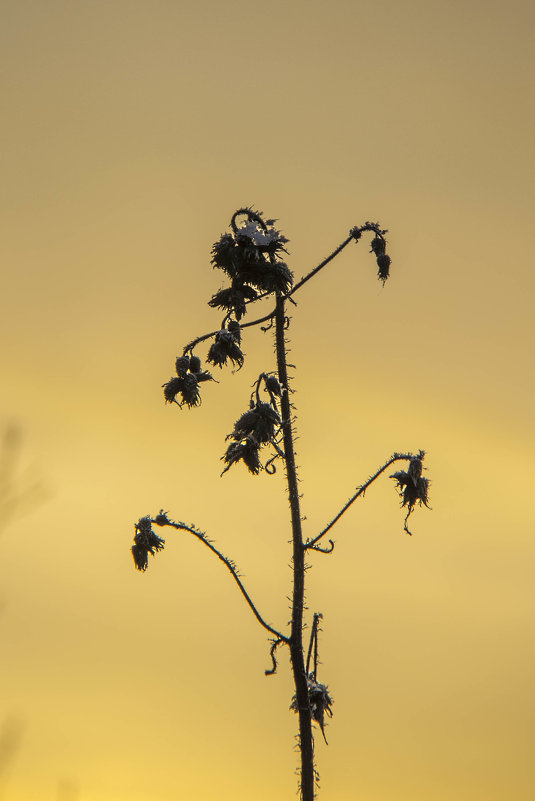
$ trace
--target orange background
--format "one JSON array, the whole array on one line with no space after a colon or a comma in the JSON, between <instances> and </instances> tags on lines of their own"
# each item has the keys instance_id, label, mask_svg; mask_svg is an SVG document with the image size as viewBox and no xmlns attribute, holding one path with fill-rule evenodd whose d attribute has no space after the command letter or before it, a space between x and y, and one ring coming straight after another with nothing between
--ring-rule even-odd
<instances>
[{"instance_id":1,"label":"orange background","mask_svg":"<svg viewBox=\"0 0 535 801\"><path fill-rule=\"evenodd\" d=\"M314 555L308 577L308 610L324 613L320 675L335 699L327 746L316 740L323 799L327 801L532 801L534 780L533 295L534 121L533 5L527 2L283 3L74 2L2 2L3 196L0 424L22 432L7 500L38 484L9 519L4 497L0 575L2 664L0 786L4 801L131 801L291 799L296 792L295 716L287 710L294 690L284 654L276 677L264 678L269 644L222 565L192 538L166 529L167 546L143 576L134 571L129 551L135 520L160 509L203 528L238 565L263 615L276 627L286 626L290 587L288 513L282 475L251 477L240 465L219 479L225 437L246 405L253 380L274 365L271 335L248 330L242 372L218 371L219 384L203 385L203 406L189 411L163 405L161 384L172 376L174 359L188 340L217 327L222 316L205 304L225 280L210 268L210 249L237 207L250 203L275 218L290 241L289 265L300 278L367 218L387 226L392 278L382 289L367 242L352 246L297 294L290 334L298 416L298 455L307 535L318 532L360 483L396 450L425 448L433 511L417 510L407 538L392 480L382 479L337 524L333 556Z\"/></svg>"}]
</instances>

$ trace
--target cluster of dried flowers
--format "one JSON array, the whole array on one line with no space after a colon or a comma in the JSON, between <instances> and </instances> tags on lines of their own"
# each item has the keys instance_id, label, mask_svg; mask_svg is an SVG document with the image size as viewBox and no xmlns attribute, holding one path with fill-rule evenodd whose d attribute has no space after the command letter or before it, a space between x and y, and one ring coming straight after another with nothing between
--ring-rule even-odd
<instances>
[{"instance_id":1,"label":"cluster of dried flowers","mask_svg":"<svg viewBox=\"0 0 535 801\"><path fill-rule=\"evenodd\" d=\"M288 266L280 257L280 253L287 253L285 246L289 240L273 227L276 220L264 221L260 213L247 207L236 211L231 220L232 233L224 233L212 248L212 266L221 269L231 280L231 285L214 294L208 305L225 311L225 317L208 351L207 361L214 366L221 368L229 363L240 369L245 361L241 345L241 333L240 320L245 315L247 304L274 293L288 294L293 284L293 275ZM185 348L183 356L176 358L176 375L163 385L165 402L191 407L199 405L201 401L199 386L201 382L214 379L210 373L202 370L200 359L191 352L194 344L208 337L203 337ZM257 473L254 450L244 442L243 447L234 450L238 455L232 461L243 458L253 471ZM240 215L246 218L245 223L238 227L236 220Z\"/></svg>"},{"instance_id":2,"label":"cluster of dried flowers","mask_svg":"<svg viewBox=\"0 0 535 801\"><path fill-rule=\"evenodd\" d=\"M262 295L278 292L286 295L293 283L293 275L285 262L280 259L280 253L288 253L284 245L289 241L274 226L275 220L268 220L264 222L260 214L249 209L241 209L233 216L232 223L233 233L224 233L212 248L212 267L223 270L231 281L231 285L214 294L209 303L211 307L221 309L235 316L238 322L246 312L246 304L257 299ZM247 223L238 228L235 221L240 213L247 215Z\"/></svg>"},{"instance_id":3,"label":"cluster of dried flowers","mask_svg":"<svg viewBox=\"0 0 535 801\"><path fill-rule=\"evenodd\" d=\"M258 474L262 467L259 454L262 446L268 444L276 444L276 439L280 429L281 419L277 406L276 398L281 396L281 387L276 376L262 373L256 383L256 391L250 401L250 408L242 414L235 424L232 432L226 439L231 441L222 459L226 464L223 474L235 463L242 460L252 474ZM262 381L270 399L269 403L260 400L259 393L259 388Z\"/></svg>"}]
</instances>

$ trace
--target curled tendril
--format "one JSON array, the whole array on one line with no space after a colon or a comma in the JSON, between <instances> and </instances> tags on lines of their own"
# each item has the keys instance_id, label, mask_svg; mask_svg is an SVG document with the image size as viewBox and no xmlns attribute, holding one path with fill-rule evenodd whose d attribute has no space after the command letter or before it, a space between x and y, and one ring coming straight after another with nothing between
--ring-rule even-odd
<instances>
[{"instance_id":1,"label":"curled tendril","mask_svg":"<svg viewBox=\"0 0 535 801\"><path fill-rule=\"evenodd\" d=\"M270 655L272 662L272 668L264 670L266 676L275 674L278 666L275 654L276 650L280 644L284 642L281 638L272 641L272 645L270 651Z\"/></svg>"},{"instance_id":2,"label":"curled tendril","mask_svg":"<svg viewBox=\"0 0 535 801\"><path fill-rule=\"evenodd\" d=\"M236 211L232 216L230 224L236 236L238 232L238 228L236 224L236 218L241 215L246 215L248 219L256 222L262 227L264 231L268 231L267 226L260 214L256 212L249 208L241 208Z\"/></svg>"},{"instance_id":3,"label":"curled tendril","mask_svg":"<svg viewBox=\"0 0 535 801\"><path fill-rule=\"evenodd\" d=\"M333 552L335 544L333 540L329 539L330 546L325 548L317 545L312 545L308 546L307 550L313 550L325 554L329 554Z\"/></svg>"}]
</instances>

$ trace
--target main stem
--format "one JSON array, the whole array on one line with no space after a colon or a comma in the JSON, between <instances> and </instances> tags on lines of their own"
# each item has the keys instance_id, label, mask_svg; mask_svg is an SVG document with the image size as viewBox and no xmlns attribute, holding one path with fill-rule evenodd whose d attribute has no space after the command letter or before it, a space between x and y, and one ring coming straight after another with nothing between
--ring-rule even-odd
<instances>
[{"instance_id":1,"label":"main stem","mask_svg":"<svg viewBox=\"0 0 535 801\"><path fill-rule=\"evenodd\" d=\"M302 801L314 801L314 757L311 714L303 649L303 623L305 568L305 551L302 534L300 505L294 449L285 342L285 300L280 294L277 298L275 314L276 334L276 347L278 374L282 390L281 404L284 451L291 516L293 543L293 586L291 634L289 643L299 717L299 742L301 757L301 793Z\"/></svg>"}]
</instances>

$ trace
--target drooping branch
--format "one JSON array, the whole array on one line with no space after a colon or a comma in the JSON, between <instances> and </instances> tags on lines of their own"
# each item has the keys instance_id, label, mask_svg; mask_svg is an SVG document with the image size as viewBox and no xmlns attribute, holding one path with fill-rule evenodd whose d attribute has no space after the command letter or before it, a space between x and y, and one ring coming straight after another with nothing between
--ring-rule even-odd
<instances>
[{"instance_id":1,"label":"drooping branch","mask_svg":"<svg viewBox=\"0 0 535 801\"><path fill-rule=\"evenodd\" d=\"M318 535L304 544L304 549L319 550L316 546L319 540L323 538L338 521L349 508L357 498L364 495L367 488L391 465L395 462L402 460L411 462L415 458L422 458L422 456L416 457L411 453L406 454L394 453L391 458L374 473L365 483L358 487L356 491L353 495L330 522Z\"/></svg>"},{"instance_id":2,"label":"drooping branch","mask_svg":"<svg viewBox=\"0 0 535 801\"><path fill-rule=\"evenodd\" d=\"M150 522L160 526L169 526L177 530L182 530L187 531L197 538L201 542L224 563L234 579L251 610L259 623L268 631L276 637L279 642L289 643L289 638L271 626L263 619L245 588L238 574L236 567L232 561L221 553L206 536L206 534L193 526L180 522L176 522L169 519L166 513L161 512L156 518L149 518ZM139 524L135 527L138 531Z\"/></svg>"}]
</instances>

